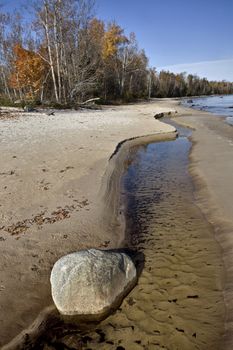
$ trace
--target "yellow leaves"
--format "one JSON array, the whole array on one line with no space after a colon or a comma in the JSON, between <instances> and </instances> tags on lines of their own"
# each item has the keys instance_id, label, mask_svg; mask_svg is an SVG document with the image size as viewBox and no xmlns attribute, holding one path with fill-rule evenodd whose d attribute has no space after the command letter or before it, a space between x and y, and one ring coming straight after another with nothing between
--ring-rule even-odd
<instances>
[{"instance_id":1,"label":"yellow leaves","mask_svg":"<svg viewBox=\"0 0 233 350\"><path fill-rule=\"evenodd\" d=\"M113 57L117 54L118 48L120 44L128 43L128 39L123 34L123 29L119 26L114 23L109 26L109 27L107 31L105 32L104 37L103 49L102 56L103 54L103 59L106 60L109 58Z\"/></svg>"},{"instance_id":2,"label":"yellow leaves","mask_svg":"<svg viewBox=\"0 0 233 350\"><path fill-rule=\"evenodd\" d=\"M18 89L24 89L31 95L35 95L39 91L41 87L44 74L46 67L46 65L44 61L36 52L24 49L20 44L16 44L14 48L14 54L15 56L13 64L13 71L11 75L10 80L11 87Z\"/></svg>"},{"instance_id":3,"label":"yellow leaves","mask_svg":"<svg viewBox=\"0 0 233 350\"><path fill-rule=\"evenodd\" d=\"M112 58L117 55L118 50L121 44L129 43L129 41L125 35L123 29L118 25L114 23L109 24L107 29L105 29L105 25L103 21L102 21L95 18L90 22L88 31L90 40L94 43L94 45L99 47L101 51L101 55L103 60L105 61L110 58Z\"/></svg>"}]
</instances>

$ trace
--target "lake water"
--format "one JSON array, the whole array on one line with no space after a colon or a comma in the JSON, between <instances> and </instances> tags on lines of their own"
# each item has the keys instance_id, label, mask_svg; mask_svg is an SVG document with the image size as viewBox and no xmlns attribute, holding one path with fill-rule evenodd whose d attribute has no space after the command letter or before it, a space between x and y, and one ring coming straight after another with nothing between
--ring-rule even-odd
<instances>
[{"instance_id":1,"label":"lake water","mask_svg":"<svg viewBox=\"0 0 233 350\"><path fill-rule=\"evenodd\" d=\"M193 98L184 99L184 105L195 109L208 111L216 115L227 117L226 120L229 124L233 125L233 95L226 95L222 96L213 96L209 97Z\"/></svg>"}]
</instances>

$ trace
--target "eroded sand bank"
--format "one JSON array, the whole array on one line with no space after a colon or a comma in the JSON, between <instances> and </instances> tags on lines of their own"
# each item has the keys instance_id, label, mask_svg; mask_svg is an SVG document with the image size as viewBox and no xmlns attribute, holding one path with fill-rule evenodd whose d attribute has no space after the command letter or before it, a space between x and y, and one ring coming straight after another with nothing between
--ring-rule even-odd
<instances>
[{"instance_id":1,"label":"eroded sand bank","mask_svg":"<svg viewBox=\"0 0 233 350\"><path fill-rule=\"evenodd\" d=\"M152 118L155 114L175 110L163 103L156 102L122 107L107 108L102 111L59 112L52 116L40 114L28 114L0 121L1 152L0 163L0 194L1 198L0 239L1 254L0 259L1 276L0 291L0 345L5 344L23 330L28 327L43 308L51 304L49 277L52 266L56 260L65 254L82 248L95 247L103 248L119 246L123 238L122 233L121 220L105 207L103 216L102 195L106 190L107 180L113 170L109 168L106 176L109 159L118 144L123 140L152 134L151 140L163 134L164 138L174 136L174 128Z\"/></svg>"}]
</instances>

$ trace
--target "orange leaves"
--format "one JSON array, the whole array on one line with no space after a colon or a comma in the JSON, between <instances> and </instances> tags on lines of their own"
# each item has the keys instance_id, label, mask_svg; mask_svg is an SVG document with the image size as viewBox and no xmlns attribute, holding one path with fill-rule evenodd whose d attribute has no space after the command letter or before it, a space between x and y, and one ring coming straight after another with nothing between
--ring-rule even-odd
<instances>
[{"instance_id":1,"label":"orange leaves","mask_svg":"<svg viewBox=\"0 0 233 350\"><path fill-rule=\"evenodd\" d=\"M14 53L13 70L10 79L10 83L11 87L18 89L24 89L26 94L31 97L35 97L38 93L42 85L44 75L46 67L46 63L44 61L36 52L24 49L20 44L16 44L14 48Z\"/></svg>"}]
</instances>

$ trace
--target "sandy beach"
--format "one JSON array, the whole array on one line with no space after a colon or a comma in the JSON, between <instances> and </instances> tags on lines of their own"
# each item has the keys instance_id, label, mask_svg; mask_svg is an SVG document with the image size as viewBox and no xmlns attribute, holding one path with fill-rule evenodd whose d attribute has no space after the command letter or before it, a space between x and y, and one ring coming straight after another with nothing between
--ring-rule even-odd
<instances>
[{"instance_id":1,"label":"sandy beach","mask_svg":"<svg viewBox=\"0 0 233 350\"><path fill-rule=\"evenodd\" d=\"M122 221L111 206L116 206L110 199L111 205L106 207L104 197L108 181L106 177L110 179L114 167L109 166L109 159L114 152L118 144L124 140L147 135L153 135L151 139L171 137L175 137L174 128L154 119L154 114L175 110L161 103L150 103L119 107L113 107L98 111L55 112L55 116L48 116L44 114L18 114L12 111L14 118L0 120L1 156L1 171L0 175L1 207L0 242L1 247L0 316L1 327L0 332L0 344L4 345L24 329L28 327L43 308L51 304L49 276L51 269L56 260L65 254L84 248L94 247L101 248L120 246L123 239Z\"/></svg>"},{"instance_id":2,"label":"sandy beach","mask_svg":"<svg viewBox=\"0 0 233 350\"><path fill-rule=\"evenodd\" d=\"M55 112L54 117L39 113L31 114L18 114L12 111L14 118L0 120L1 160L0 184L1 200L0 244L1 248L0 266L1 270L0 293L0 346L4 345L32 323L42 309L51 304L49 277L52 266L57 259L66 254L80 249L92 247L103 248L120 247L124 239L124 223L117 193L121 171L119 158L113 156L110 163L109 158L116 153L117 147L123 140L134 139L123 144L126 153L131 144L175 138L175 128L153 118L155 114L170 112L176 122L193 128L192 139L193 145L190 157L190 171L195 181L195 198L197 204L215 229L215 239L220 243L226 273L225 300L227 312L226 323L225 350L232 348L232 315L233 273L231 268L233 256L233 242L231 236L233 229L232 175L233 171L233 129L221 119L204 112L195 111L181 106L177 100L164 99L151 102L117 107L109 107L99 111L89 111Z\"/></svg>"}]
</instances>

